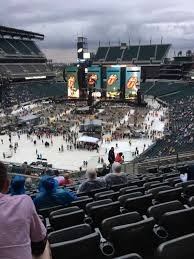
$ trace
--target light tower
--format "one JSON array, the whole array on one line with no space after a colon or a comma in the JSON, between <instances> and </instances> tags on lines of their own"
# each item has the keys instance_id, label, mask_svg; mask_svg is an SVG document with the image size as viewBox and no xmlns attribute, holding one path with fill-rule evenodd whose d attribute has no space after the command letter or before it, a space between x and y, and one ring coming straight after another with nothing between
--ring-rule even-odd
<instances>
[{"instance_id":1,"label":"light tower","mask_svg":"<svg viewBox=\"0 0 194 259\"><path fill-rule=\"evenodd\" d=\"M88 42L86 37L77 37L77 57L78 63L81 63L81 60L83 63L84 57L84 53L88 52Z\"/></svg>"}]
</instances>

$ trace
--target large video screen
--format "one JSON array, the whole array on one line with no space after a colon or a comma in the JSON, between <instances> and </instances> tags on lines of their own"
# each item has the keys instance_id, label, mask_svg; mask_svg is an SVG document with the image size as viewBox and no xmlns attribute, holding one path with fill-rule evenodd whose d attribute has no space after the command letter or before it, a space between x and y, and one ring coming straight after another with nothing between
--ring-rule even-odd
<instances>
[{"instance_id":1,"label":"large video screen","mask_svg":"<svg viewBox=\"0 0 194 259\"><path fill-rule=\"evenodd\" d=\"M125 98L128 99L131 97L137 96L137 92L140 87L141 71L141 67L126 67L126 72L125 89Z\"/></svg>"},{"instance_id":2,"label":"large video screen","mask_svg":"<svg viewBox=\"0 0 194 259\"><path fill-rule=\"evenodd\" d=\"M79 98L79 92L78 75L78 68L75 66L70 66L66 68L65 73L67 82L68 92L68 97L71 98Z\"/></svg>"},{"instance_id":3,"label":"large video screen","mask_svg":"<svg viewBox=\"0 0 194 259\"><path fill-rule=\"evenodd\" d=\"M97 92L101 90L101 67L97 66L90 66L92 67L88 67L88 71L87 78L88 87L95 88L93 89Z\"/></svg>"},{"instance_id":4,"label":"large video screen","mask_svg":"<svg viewBox=\"0 0 194 259\"><path fill-rule=\"evenodd\" d=\"M120 80L121 68L119 67L107 67L106 73L107 87L107 97L119 97L120 95Z\"/></svg>"}]
</instances>

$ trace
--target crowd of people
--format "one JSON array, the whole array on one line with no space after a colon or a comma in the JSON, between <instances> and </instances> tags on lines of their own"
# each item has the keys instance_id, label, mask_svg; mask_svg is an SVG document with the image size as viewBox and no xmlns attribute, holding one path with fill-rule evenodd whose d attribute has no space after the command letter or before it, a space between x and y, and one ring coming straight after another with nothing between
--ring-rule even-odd
<instances>
[{"instance_id":1,"label":"crowd of people","mask_svg":"<svg viewBox=\"0 0 194 259\"><path fill-rule=\"evenodd\" d=\"M101 104L100 106L93 115L85 114L76 114L73 112L76 104L68 103L64 104L52 102L39 102L29 104L16 110L13 110L11 116L3 116L5 124L13 123L15 126L14 130L10 131L10 126L4 131L6 135L12 136L9 146L5 146L4 140L0 137L2 141L0 144L3 148L2 157L6 160L10 158L11 156L13 160L16 153L23 148L24 141L22 136L26 135L28 144L31 140L31 149L35 150L35 155L33 152L32 163L34 164L36 160L46 162L44 163L52 164L47 157L47 150L44 155L42 151L42 146L45 146L48 150L51 149L58 153L63 153L67 151L71 151L82 150L96 152L100 159L98 159L98 163L103 165L104 162L107 162L107 147L100 148L103 146L109 146L114 141L120 142L120 139L129 143L129 152L131 148L131 139L135 136L136 130L143 131L145 117L148 111L147 107L138 108L134 115L134 111L129 112L131 108L125 104L115 105L110 106ZM85 120L89 120L92 119L97 119L102 121L102 131L98 137L100 142L94 144L85 142L80 142L79 139L84 134L80 133L80 125L84 123ZM25 125L18 127L16 122L18 117L27 116L31 114L40 115L40 121L38 125ZM133 151L131 155L138 156L140 152L137 146L134 153ZM75 107L84 107L85 103L77 102ZM62 137L62 140L60 144L56 141L55 137ZM117 154L118 161L125 158L121 155ZM88 161L90 158L81 161L86 161L83 167L87 167ZM123 151L119 147L119 151ZM17 136L17 138L12 137L13 136ZM81 162L79 166L82 166Z\"/></svg>"},{"instance_id":2,"label":"crowd of people","mask_svg":"<svg viewBox=\"0 0 194 259\"><path fill-rule=\"evenodd\" d=\"M88 162L84 160L84 165L86 169L85 178L78 183L74 181L70 174L66 172L62 174L57 170L51 170L52 174L46 174L39 179L38 186L34 185L31 177L26 178L20 174L12 177L11 182L9 179L6 166L0 162L0 209L2 212L0 215L0 222L4 222L1 229L3 234L0 237L0 257L5 258L10 258L14 254L14 259L32 259L32 254L39 255L46 251L47 237L46 230L41 218L36 211L46 208L61 205L65 207L78 199L77 195L81 193L87 193L93 190L106 187L110 188L115 185L128 183L128 176L122 170L122 165L125 159L123 152L115 152L115 148L111 146L110 150L106 150L108 157L108 166L100 159L103 168L98 173L95 167L88 166ZM57 107L55 114L53 109L54 105L45 106L45 110L42 115L44 123L49 121L48 114L52 112L57 121L56 125L48 123L46 127L22 129L16 131L18 138L17 144L12 142L12 134L9 132L9 143L17 153L17 148L20 143L20 135L25 134L35 147L40 140L43 145L51 146L55 145L53 136L62 136L65 145L62 144L58 147L60 152L64 152L64 149L70 150L83 148L77 142L79 134L79 126L83 121L83 115L72 115L68 109L62 111L62 107ZM134 129L143 129L145 134L152 139L157 139L162 137L161 131L151 130L153 122L149 119L158 116L158 110L150 113L145 109L140 110L138 114L131 116L128 113L128 119L122 120L128 108L121 107L122 114L116 109L110 109L107 105L106 112L98 113L97 118L109 122L104 126L104 131L111 134L111 140L103 139L101 141L107 141L118 140L116 147L118 147L120 139L127 137L130 146ZM173 137L180 131L180 135L177 139L176 144L180 138L182 142L183 138L187 144L193 144L193 113L194 103L192 97L186 108L184 103L181 101L172 107L170 111L171 120L169 126L171 132L160 141L167 141L169 149ZM65 129L63 124L57 124L62 120L69 123ZM28 114L28 110L21 110L21 114ZM140 155L137 146L135 150L136 155ZM185 121L181 123L181 116L185 116ZM15 239L11 238L15 233L19 233ZM145 117L148 113L148 123L145 122ZM31 108L30 112L35 111L37 108ZM36 155L41 155L37 148ZM175 152L172 145L171 153ZM73 192L71 186L76 186ZM43 140L46 135L47 141ZM3 139L0 144L4 145ZM161 117L160 120L165 119ZM32 197L29 196L33 193Z\"/></svg>"},{"instance_id":3,"label":"crowd of people","mask_svg":"<svg viewBox=\"0 0 194 259\"><path fill-rule=\"evenodd\" d=\"M54 176L45 175L40 178L38 188L32 185L32 181L30 177L25 179L24 176L19 175L13 176L10 183L6 166L0 162L0 208L1 212L0 217L0 222L4 222L1 227L0 246L1 258L10 258L19 259L23 258L28 259L32 258L31 254L38 255L42 254L46 248L47 238L46 230L41 220L36 211L40 209L46 208L58 205L67 206L73 201L77 200L76 192L71 191L67 188L60 188L64 186L68 187L74 183L68 174L60 175L56 169L54 172ZM127 176L121 170L121 164L117 162L113 162L110 169L104 177L97 177L97 171L93 168L88 168L86 175L86 179L78 186L77 193L84 192L88 192L98 188L109 187L116 184L127 183ZM37 193L32 201L29 195L32 191Z\"/></svg>"}]
</instances>

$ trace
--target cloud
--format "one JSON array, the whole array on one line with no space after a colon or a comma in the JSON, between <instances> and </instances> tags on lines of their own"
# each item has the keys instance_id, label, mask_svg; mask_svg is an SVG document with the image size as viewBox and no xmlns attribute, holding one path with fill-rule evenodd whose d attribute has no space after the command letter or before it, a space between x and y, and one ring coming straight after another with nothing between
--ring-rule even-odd
<instances>
[{"instance_id":1,"label":"cloud","mask_svg":"<svg viewBox=\"0 0 194 259\"><path fill-rule=\"evenodd\" d=\"M116 0L59 0L55 1L45 0L33 0L29 1L23 0L7 0L1 2L0 17L0 24L29 30L45 34L45 40L39 44L49 57L59 61L75 61L76 53L76 39L79 34L88 37L89 47L92 50L96 50L98 45L99 40L106 45L109 41L113 44L117 44L119 40L124 42L130 39L132 43L137 43L141 38L141 42L147 43L152 37L152 42L159 42L162 36L165 43L173 43L173 49L192 49L194 38L193 34L194 14L194 4L193 0L186 0L183 4L182 0L165 0L161 1L149 0L138 0L134 1L124 0L120 1Z\"/></svg>"}]
</instances>

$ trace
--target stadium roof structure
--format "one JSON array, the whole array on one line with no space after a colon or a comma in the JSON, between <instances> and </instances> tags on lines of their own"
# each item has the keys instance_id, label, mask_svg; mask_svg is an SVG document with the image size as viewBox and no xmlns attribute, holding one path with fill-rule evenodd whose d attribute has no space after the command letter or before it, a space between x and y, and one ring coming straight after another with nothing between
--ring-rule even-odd
<instances>
[{"instance_id":1,"label":"stadium roof structure","mask_svg":"<svg viewBox=\"0 0 194 259\"><path fill-rule=\"evenodd\" d=\"M29 31L22 30L4 26L0 26L0 34L2 37L6 36L17 37L29 39L44 40L44 35L42 34L37 33Z\"/></svg>"},{"instance_id":2,"label":"stadium roof structure","mask_svg":"<svg viewBox=\"0 0 194 259\"><path fill-rule=\"evenodd\" d=\"M114 46L99 46L94 59L94 64L138 64L160 64L164 59L167 55L171 46L171 44L151 44L143 45L139 44L135 45L129 45L122 43L120 45Z\"/></svg>"}]
</instances>

